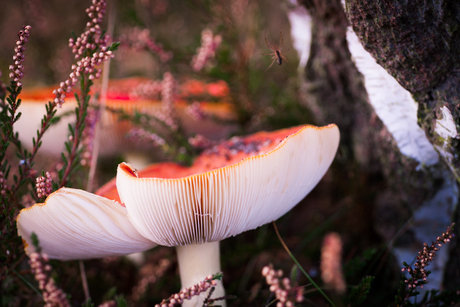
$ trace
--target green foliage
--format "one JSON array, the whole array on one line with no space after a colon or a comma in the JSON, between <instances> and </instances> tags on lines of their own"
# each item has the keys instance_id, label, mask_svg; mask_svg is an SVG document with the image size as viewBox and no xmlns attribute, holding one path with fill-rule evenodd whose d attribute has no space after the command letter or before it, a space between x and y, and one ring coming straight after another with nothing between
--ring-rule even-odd
<instances>
[{"instance_id":1,"label":"green foliage","mask_svg":"<svg viewBox=\"0 0 460 307\"><path fill-rule=\"evenodd\" d=\"M408 297L402 299L398 296L395 297L395 302L392 306L428 307L438 307L451 305L455 305L460 303L460 288L455 290L446 290L442 291L436 290L427 291L420 299L419 295L420 293L418 291L414 292L413 299L409 299ZM397 295L404 293L404 291L400 291ZM402 289L404 283L402 280L401 289Z\"/></svg>"},{"instance_id":2,"label":"green foliage","mask_svg":"<svg viewBox=\"0 0 460 307\"><path fill-rule=\"evenodd\" d=\"M107 50L112 51L116 51L120 45L120 42L115 42L107 48Z\"/></svg>"},{"instance_id":3,"label":"green foliage","mask_svg":"<svg viewBox=\"0 0 460 307\"><path fill-rule=\"evenodd\" d=\"M367 269L372 261L374 261L378 250L375 248L370 248L365 250L362 254L357 256L353 258L344 265L344 272L347 279L351 279L357 276L361 276Z\"/></svg>"},{"instance_id":4,"label":"green foliage","mask_svg":"<svg viewBox=\"0 0 460 307\"><path fill-rule=\"evenodd\" d=\"M296 266L298 265L293 265L295 266L292 266L290 273L290 280L293 282L297 283L299 279L299 273L300 271L298 267Z\"/></svg>"},{"instance_id":5,"label":"green foliage","mask_svg":"<svg viewBox=\"0 0 460 307\"><path fill-rule=\"evenodd\" d=\"M223 276L223 273L221 272L219 272L212 275L212 280L222 280Z\"/></svg>"},{"instance_id":6,"label":"green foliage","mask_svg":"<svg viewBox=\"0 0 460 307\"><path fill-rule=\"evenodd\" d=\"M372 281L373 281L375 277L371 276L365 276L360 282L357 286L351 286L348 294L346 300L350 307L351 306L358 306L362 304L363 304L367 297L371 288Z\"/></svg>"},{"instance_id":7,"label":"green foliage","mask_svg":"<svg viewBox=\"0 0 460 307\"><path fill-rule=\"evenodd\" d=\"M89 89L93 84L88 75L81 77L81 97L75 94L78 106L75 110L76 120L75 125L70 125L68 126L70 134L69 140L65 142L65 150L61 156L63 160L63 167L58 171L59 181L59 187L69 186L69 178L79 170L81 169L81 156L83 149L80 144L82 139L83 133L85 126L85 122L88 112L90 95L89 94Z\"/></svg>"},{"instance_id":8,"label":"green foliage","mask_svg":"<svg viewBox=\"0 0 460 307\"><path fill-rule=\"evenodd\" d=\"M103 296L103 301L107 301L111 299L116 295L117 289L116 287L111 287L111 288L107 290L107 291Z\"/></svg>"},{"instance_id":9,"label":"green foliage","mask_svg":"<svg viewBox=\"0 0 460 307\"><path fill-rule=\"evenodd\" d=\"M125 298L121 295L120 296L116 296L115 298L116 304L117 302L117 307L127 307L129 306L128 303Z\"/></svg>"},{"instance_id":10,"label":"green foliage","mask_svg":"<svg viewBox=\"0 0 460 307\"><path fill-rule=\"evenodd\" d=\"M32 233L31 236L32 243L35 248L35 249L39 254L41 251L41 249L38 237L36 234L37 233Z\"/></svg>"},{"instance_id":11,"label":"green foliage","mask_svg":"<svg viewBox=\"0 0 460 307\"><path fill-rule=\"evenodd\" d=\"M18 97L22 88L12 81L7 90L9 94L6 99L6 104L2 98L2 104L0 114L1 121L0 128L0 179L4 180L0 184L0 208L1 212L0 219L0 244L2 252L0 254L0 262L2 265L0 280L5 279L10 272L9 268L19 259L23 253L21 250L22 241L17 235L17 231L16 224L14 219L20 206L17 199L20 197L21 187L30 181L30 171L24 166L33 165L33 161L29 160L30 155L26 150L22 151L22 147L17 133L14 133L14 125L21 115L18 111L21 101ZM13 166L12 162L6 158L7 150L15 150L20 159L18 170L19 177L14 173L12 181L10 178L10 172ZM12 143L16 149L9 148ZM10 181L12 183L9 187Z\"/></svg>"},{"instance_id":12,"label":"green foliage","mask_svg":"<svg viewBox=\"0 0 460 307\"><path fill-rule=\"evenodd\" d=\"M95 306L93 302L92 304L91 298L87 298L89 299L80 306L85 307L93 307Z\"/></svg>"}]
</instances>

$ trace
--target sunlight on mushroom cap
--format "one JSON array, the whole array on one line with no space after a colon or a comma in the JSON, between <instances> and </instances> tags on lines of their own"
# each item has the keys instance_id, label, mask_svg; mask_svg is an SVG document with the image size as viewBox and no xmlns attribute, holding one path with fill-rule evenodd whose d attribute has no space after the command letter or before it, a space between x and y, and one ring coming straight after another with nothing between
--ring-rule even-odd
<instances>
[{"instance_id":1,"label":"sunlight on mushroom cap","mask_svg":"<svg viewBox=\"0 0 460 307\"><path fill-rule=\"evenodd\" d=\"M134 170L127 164L123 163L118 166L117 185L119 196L129 212L132 223L143 236L160 245L173 246L217 241L250 230L277 219L286 213L309 193L324 175L334 158L339 143L339 130L334 124L321 128L306 126L282 130L287 136L279 145L273 143L261 147L256 155L244 152L235 156L245 158L234 165L235 159L220 157L214 160L224 164L214 163L203 164L204 156L200 157L190 169L184 169L186 178L138 178Z\"/></svg>"}]
</instances>

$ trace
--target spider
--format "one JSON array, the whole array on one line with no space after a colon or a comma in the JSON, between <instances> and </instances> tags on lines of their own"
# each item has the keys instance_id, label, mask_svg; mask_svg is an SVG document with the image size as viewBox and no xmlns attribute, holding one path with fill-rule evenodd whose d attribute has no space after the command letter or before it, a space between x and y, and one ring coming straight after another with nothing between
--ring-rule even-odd
<instances>
[{"instance_id":1,"label":"spider","mask_svg":"<svg viewBox=\"0 0 460 307\"><path fill-rule=\"evenodd\" d=\"M271 64L267 69L267 70L273 65L275 61L275 59L279 66L280 65L282 64L283 58L286 62L290 63L289 62L281 53L283 42L282 30L281 32L280 30L280 40L279 44L278 49L274 48L271 47L268 43L266 36L266 30L265 33L265 41L267 46L271 49L272 53L264 54L265 55L272 55L272 58L273 60ZM289 48L286 52L290 50Z\"/></svg>"}]
</instances>

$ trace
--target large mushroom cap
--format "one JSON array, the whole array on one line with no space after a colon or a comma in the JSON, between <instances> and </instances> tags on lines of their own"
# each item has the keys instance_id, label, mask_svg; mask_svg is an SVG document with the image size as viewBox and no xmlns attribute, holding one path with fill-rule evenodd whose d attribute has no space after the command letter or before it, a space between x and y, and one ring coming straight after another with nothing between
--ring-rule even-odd
<instances>
[{"instance_id":1,"label":"large mushroom cap","mask_svg":"<svg viewBox=\"0 0 460 307\"><path fill-rule=\"evenodd\" d=\"M154 165L149 170L147 178L143 177L147 172L138 173L130 165L123 163L119 165L116 183L120 198L128 210L131 221L141 235L158 244L168 246L174 246L217 241L255 228L279 218L291 209L311 191L323 176L332 162L338 147L339 139L339 131L336 125L332 124L324 127L304 126L281 130L270 133L263 132L244 138L233 139L200 156L190 168L175 166L174 172L164 172L162 164Z\"/></svg>"},{"instance_id":2,"label":"large mushroom cap","mask_svg":"<svg viewBox=\"0 0 460 307\"><path fill-rule=\"evenodd\" d=\"M34 251L31 237L33 232L37 235L43 250L49 257L63 260L96 258L100 257L125 254L148 249L157 244L175 246L216 241L252 229L276 219L291 209L314 187L324 174L332 161L338 146L339 132L335 124L320 128L310 126L298 127L268 133L264 132L241 138L234 138L202 154L190 168L171 163L160 163L138 173L126 163L119 164L117 179L118 193L125 206L113 200L119 197L113 190L116 184L110 183L98 192L109 198L101 197L82 190L62 188L48 196L45 202L22 210L17 218L18 232L25 242L28 255Z\"/></svg>"}]
</instances>

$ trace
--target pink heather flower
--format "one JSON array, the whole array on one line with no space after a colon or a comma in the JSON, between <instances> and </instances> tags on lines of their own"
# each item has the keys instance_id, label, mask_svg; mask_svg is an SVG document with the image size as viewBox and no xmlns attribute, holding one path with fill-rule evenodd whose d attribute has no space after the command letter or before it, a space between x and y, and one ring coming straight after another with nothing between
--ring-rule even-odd
<instances>
[{"instance_id":1,"label":"pink heather flower","mask_svg":"<svg viewBox=\"0 0 460 307\"><path fill-rule=\"evenodd\" d=\"M186 110L187 114L191 117L196 121L200 121L205 119L209 116L202 110L201 104L197 101L195 101L190 105L188 106Z\"/></svg>"},{"instance_id":2,"label":"pink heather flower","mask_svg":"<svg viewBox=\"0 0 460 307\"><path fill-rule=\"evenodd\" d=\"M123 46L127 46L132 48L136 50L148 50L154 53L159 55L161 61L166 62L172 58L172 53L164 50L162 45L156 43L150 36L150 30L146 29L142 29L137 27L125 31L126 33L120 36L120 41Z\"/></svg>"},{"instance_id":3,"label":"pink heather flower","mask_svg":"<svg viewBox=\"0 0 460 307\"><path fill-rule=\"evenodd\" d=\"M76 59L77 59L83 56L87 50L95 50L99 46L106 46L109 39L108 35L105 35L101 38L102 31L100 25L105 14L106 2L105 0L93 0L91 5L86 11L90 20L86 25L86 30L76 40L72 38L69 41L69 47L71 47Z\"/></svg>"},{"instance_id":4,"label":"pink heather flower","mask_svg":"<svg viewBox=\"0 0 460 307\"><path fill-rule=\"evenodd\" d=\"M433 242L430 246L425 242L421 251L419 251L416 258L417 260L413 268L409 265L407 265L401 270L402 272L407 271L409 274L411 276L404 281L409 289L414 289L417 287L423 288L423 285L427 283L428 271L425 269L433 259L436 253L440 248L444 244L449 243L453 236L454 236L452 227L453 228L454 224L451 224L444 233Z\"/></svg>"},{"instance_id":5,"label":"pink heather flower","mask_svg":"<svg viewBox=\"0 0 460 307\"><path fill-rule=\"evenodd\" d=\"M0 171L0 195L4 196L9 189L9 187L6 182L6 178L5 180L3 172Z\"/></svg>"},{"instance_id":6,"label":"pink heather flower","mask_svg":"<svg viewBox=\"0 0 460 307\"><path fill-rule=\"evenodd\" d=\"M336 292L341 294L345 293L346 289L346 284L343 275L341 267L341 263L342 243L340 237L337 233L330 233L325 237L323 241L323 245L321 255L321 276L325 284L333 288Z\"/></svg>"},{"instance_id":7,"label":"pink heather flower","mask_svg":"<svg viewBox=\"0 0 460 307\"><path fill-rule=\"evenodd\" d=\"M39 285L39 289L42 291L45 304L46 307L56 306L61 307L70 307L66 294L59 288L55 284L53 279L49 275L52 267L48 264L48 255L35 252L30 255L29 265L30 263L31 270L34 275Z\"/></svg>"},{"instance_id":8,"label":"pink heather flower","mask_svg":"<svg viewBox=\"0 0 460 307\"><path fill-rule=\"evenodd\" d=\"M175 111L174 102L174 98L173 94L176 86L174 78L170 72L165 72L163 77L161 94L162 108L163 113L165 117L164 121L166 125L167 125L173 130L177 130L177 117Z\"/></svg>"},{"instance_id":9,"label":"pink heather flower","mask_svg":"<svg viewBox=\"0 0 460 307\"><path fill-rule=\"evenodd\" d=\"M46 197L50 194L52 193L52 180L51 176L49 172L46 172L45 176L41 176L36 178L36 189L38 198Z\"/></svg>"},{"instance_id":10,"label":"pink heather flower","mask_svg":"<svg viewBox=\"0 0 460 307\"><path fill-rule=\"evenodd\" d=\"M17 86L22 86L20 81L23 77L23 71L24 67L22 64L25 58L24 51L26 50L25 46L28 41L29 35L29 31L31 30L31 26L27 25L20 30L18 34L18 40L16 41L15 54L13 57L14 64L9 66L10 73L9 76L14 82L16 82Z\"/></svg>"},{"instance_id":11,"label":"pink heather flower","mask_svg":"<svg viewBox=\"0 0 460 307\"><path fill-rule=\"evenodd\" d=\"M94 141L97 123L99 119L99 115L100 115L98 110L91 108L93 109L88 109L87 115L85 119L85 127L83 131L82 139L82 143L85 149L82 155L81 165L90 165L91 163L94 146Z\"/></svg>"},{"instance_id":12,"label":"pink heather flower","mask_svg":"<svg viewBox=\"0 0 460 307\"><path fill-rule=\"evenodd\" d=\"M207 291L212 287L214 287L217 285L217 281L213 279L213 275L208 275L205 280L198 283L188 288L182 289L179 293L171 295L168 299L163 300L160 304L156 304L155 307L161 307L165 306L169 307L173 307L183 303L185 299L188 300L195 296Z\"/></svg>"},{"instance_id":13,"label":"pink heather flower","mask_svg":"<svg viewBox=\"0 0 460 307\"><path fill-rule=\"evenodd\" d=\"M278 300L277 306L283 307L294 306L293 301L299 302L303 302L303 292L302 288L291 288L291 280L288 278L283 278L283 270L274 270L272 265L263 267L262 271L262 275L266 278L266 282L270 287L270 291L273 292Z\"/></svg>"},{"instance_id":14,"label":"pink heather flower","mask_svg":"<svg viewBox=\"0 0 460 307\"><path fill-rule=\"evenodd\" d=\"M212 141L203 136L203 135L198 134L194 137L190 137L188 140L189 144L194 147L200 149L207 149L214 145Z\"/></svg>"},{"instance_id":15,"label":"pink heather flower","mask_svg":"<svg viewBox=\"0 0 460 307\"><path fill-rule=\"evenodd\" d=\"M149 142L155 146L162 146L166 143L164 139L157 135L157 134L146 131L143 129L133 129L128 133L127 137L136 141L141 142Z\"/></svg>"},{"instance_id":16,"label":"pink heather flower","mask_svg":"<svg viewBox=\"0 0 460 307\"><path fill-rule=\"evenodd\" d=\"M193 58L191 64L193 70L197 72L202 70L205 65L207 61L215 56L215 51L220 44L222 39L220 35L213 36L212 30L208 29L204 29L202 32L201 43L201 47L197 49L197 54Z\"/></svg>"},{"instance_id":17,"label":"pink heather flower","mask_svg":"<svg viewBox=\"0 0 460 307\"><path fill-rule=\"evenodd\" d=\"M162 86L162 82L161 81L157 81L149 80L150 81L143 82L130 90L129 94L129 98L134 99L157 99L161 99Z\"/></svg>"},{"instance_id":18,"label":"pink heather flower","mask_svg":"<svg viewBox=\"0 0 460 307\"><path fill-rule=\"evenodd\" d=\"M102 47L100 52L96 52L90 57L86 57L77 62L77 64L72 65L72 71L69 76L69 77L65 82L61 82L59 88L53 91L54 96L55 94L54 104L60 107L64 102L66 94L70 92L72 87L77 83L79 77L83 74L89 74L89 79L92 80L99 78L103 70L95 68L102 64L102 62L114 57L113 53L106 47Z\"/></svg>"},{"instance_id":19,"label":"pink heather flower","mask_svg":"<svg viewBox=\"0 0 460 307\"><path fill-rule=\"evenodd\" d=\"M98 78L101 76L102 70L97 68L103 62L114 56L107 46L109 38L107 34L101 38L102 31L100 25L105 12L106 3L105 0L93 0L91 5L86 11L90 19L86 26L86 30L75 41L72 37L69 41L69 47L71 47L76 59L83 57L83 58L72 66L72 71L66 81L60 83L60 87L52 92L55 95L54 104L60 107L64 102L66 95L77 82L79 77L83 74L89 75L88 79L93 80ZM88 52L89 50L92 56L82 57ZM97 52L96 50L100 48Z\"/></svg>"}]
</instances>

